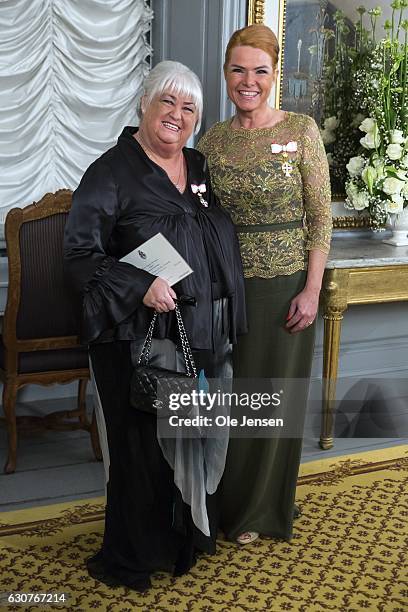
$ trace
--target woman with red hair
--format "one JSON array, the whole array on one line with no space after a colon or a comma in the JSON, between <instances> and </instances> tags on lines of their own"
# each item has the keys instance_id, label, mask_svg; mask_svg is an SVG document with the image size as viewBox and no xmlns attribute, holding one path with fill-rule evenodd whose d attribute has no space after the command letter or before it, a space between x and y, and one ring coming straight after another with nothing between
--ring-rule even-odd
<instances>
[{"instance_id":1,"label":"woman with red hair","mask_svg":"<svg viewBox=\"0 0 408 612\"><path fill-rule=\"evenodd\" d=\"M232 119L214 125L201 140L198 147L207 157L214 190L225 208L230 212L238 232L244 268L249 334L239 341L234 359L234 377L239 378L287 379L309 379L314 346L315 324L322 279L330 243L332 221L330 185L327 160L317 125L309 116L272 108L268 101L278 73L279 44L273 32L265 25L251 25L235 32L227 45L224 68L228 94L237 109ZM301 434L296 438L284 430L277 438L231 438L223 481L222 526L228 538L243 544L251 542L261 534L287 539L291 539L295 505L295 490L302 445ZM297 393L293 381L289 386L293 400L288 407L296 421L301 424L305 415L307 392Z\"/></svg>"}]
</instances>

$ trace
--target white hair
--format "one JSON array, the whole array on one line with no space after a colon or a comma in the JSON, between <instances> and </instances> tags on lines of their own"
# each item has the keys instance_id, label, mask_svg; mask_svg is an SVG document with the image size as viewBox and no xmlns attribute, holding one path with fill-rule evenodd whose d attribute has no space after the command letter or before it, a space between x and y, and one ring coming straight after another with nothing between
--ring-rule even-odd
<instances>
[{"instance_id":1,"label":"white hair","mask_svg":"<svg viewBox=\"0 0 408 612\"><path fill-rule=\"evenodd\" d=\"M200 130L203 108L203 102L202 87L199 79L195 73L182 63L168 60L159 63L152 69L144 81L141 101L143 97L147 107L156 96L160 96L165 91L171 92L177 95L183 95L191 98L195 105L197 114L197 119L195 129L195 135ZM142 117L141 102L139 102L138 113L140 119Z\"/></svg>"}]
</instances>

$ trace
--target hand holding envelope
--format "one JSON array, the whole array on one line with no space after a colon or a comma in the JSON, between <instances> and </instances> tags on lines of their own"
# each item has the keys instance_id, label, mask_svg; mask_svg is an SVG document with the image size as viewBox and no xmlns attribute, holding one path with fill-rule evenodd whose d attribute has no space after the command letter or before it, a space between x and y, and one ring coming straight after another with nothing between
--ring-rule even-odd
<instances>
[{"instance_id":1,"label":"hand holding envelope","mask_svg":"<svg viewBox=\"0 0 408 612\"><path fill-rule=\"evenodd\" d=\"M176 250L160 232L129 253L119 261L129 263L140 269L144 270L167 281L170 286L175 284L193 272L193 271L187 263Z\"/></svg>"}]
</instances>

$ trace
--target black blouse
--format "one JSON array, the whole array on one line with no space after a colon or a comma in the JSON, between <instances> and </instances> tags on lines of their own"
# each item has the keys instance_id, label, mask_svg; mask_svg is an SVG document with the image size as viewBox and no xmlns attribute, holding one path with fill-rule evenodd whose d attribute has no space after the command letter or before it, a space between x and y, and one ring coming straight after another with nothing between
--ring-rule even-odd
<instances>
[{"instance_id":1,"label":"black blouse","mask_svg":"<svg viewBox=\"0 0 408 612\"><path fill-rule=\"evenodd\" d=\"M126 127L119 138L117 145L106 152L89 167L73 195L73 200L65 231L64 252L66 276L74 291L82 297L81 338L84 343L139 339L145 335L152 316L152 309L145 307L142 302L144 295L155 278L150 273L118 260L160 231L193 269L193 273L173 286L177 294L195 298L196 306L182 304L182 315L191 346L196 349L213 349L212 332L212 300L224 297L229 298L230 340L236 343L236 335L246 331L245 305L242 266L235 229L227 212L221 207L212 190L205 160L202 154L193 149L183 148L188 170L186 193L181 194L171 182L164 170L148 157L133 136L138 128ZM175 318L173 312L160 315L155 337L175 339ZM192 193L190 185L206 184L207 192L203 195L209 205L204 207L197 196Z\"/></svg>"}]
</instances>

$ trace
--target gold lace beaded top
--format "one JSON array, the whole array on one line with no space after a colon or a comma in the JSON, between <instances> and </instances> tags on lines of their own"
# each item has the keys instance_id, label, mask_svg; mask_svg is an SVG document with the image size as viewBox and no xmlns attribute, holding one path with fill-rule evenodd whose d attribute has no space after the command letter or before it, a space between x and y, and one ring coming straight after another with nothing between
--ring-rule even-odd
<instances>
[{"instance_id":1,"label":"gold lace beaded top","mask_svg":"<svg viewBox=\"0 0 408 612\"><path fill-rule=\"evenodd\" d=\"M329 252L332 222L330 182L326 155L317 125L311 117L287 111L284 119L271 128L249 129L235 129L231 127L231 120L215 124L201 139L197 148L207 156L213 187L222 204L229 212L238 229L245 276L269 278L279 275L286 275L307 268L307 251L313 249ZM286 145L290 142L296 142L297 152L272 152L271 144ZM282 223L276 227L264 227Z\"/></svg>"}]
</instances>

